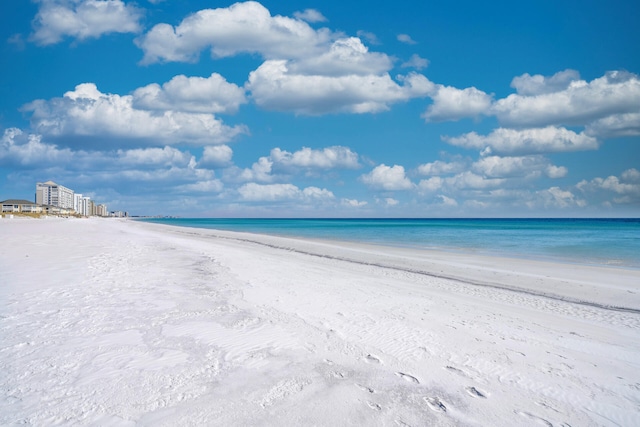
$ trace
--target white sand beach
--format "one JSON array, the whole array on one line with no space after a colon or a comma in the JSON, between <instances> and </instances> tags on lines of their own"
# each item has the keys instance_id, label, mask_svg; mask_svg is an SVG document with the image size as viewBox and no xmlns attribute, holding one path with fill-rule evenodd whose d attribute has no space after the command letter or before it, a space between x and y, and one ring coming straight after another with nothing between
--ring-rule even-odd
<instances>
[{"instance_id":1,"label":"white sand beach","mask_svg":"<svg viewBox=\"0 0 640 427\"><path fill-rule=\"evenodd\" d=\"M640 270L632 270L284 238L164 226L119 219L16 219L0 219L0 329L0 425L225 426L344 426L510 426L519 425L590 426L640 426Z\"/></svg>"}]
</instances>

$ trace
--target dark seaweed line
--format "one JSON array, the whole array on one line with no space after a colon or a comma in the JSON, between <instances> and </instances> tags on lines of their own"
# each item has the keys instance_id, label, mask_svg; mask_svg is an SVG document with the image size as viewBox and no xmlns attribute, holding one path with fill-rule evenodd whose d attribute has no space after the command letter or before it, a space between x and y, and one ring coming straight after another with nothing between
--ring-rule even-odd
<instances>
[{"instance_id":1,"label":"dark seaweed line","mask_svg":"<svg viewBox=\"0 0 640 427\"><path fill-rule=\"evenodd\" d=\"M454 276L449 276L430 272L422 270L411 269L377 263L372 263L348 258L315 253L290 247L275 245L245 238L224 236L212 234L208 236L215 238L250 243L274 249L297 253L309 256L380 268L448 280L470 285L479 286L545 298L551 300L559 301L606 310L616 311L636 314L640 314L640 309L628 307L607 305L579 299L552 294L491 283L471 280ZM202 234L191 232L181 231L179 233L197 236L203 236Z\"/></svg>"}]
</instances>

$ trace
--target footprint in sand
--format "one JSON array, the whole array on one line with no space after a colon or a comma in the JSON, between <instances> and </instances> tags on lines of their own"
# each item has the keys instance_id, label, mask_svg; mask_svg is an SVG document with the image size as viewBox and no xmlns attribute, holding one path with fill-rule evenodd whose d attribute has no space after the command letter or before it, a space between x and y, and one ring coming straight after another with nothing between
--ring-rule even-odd
<instances>
[{"instance_id":1,"label":"footprint in sand","mask_svg":"<svg viewBox=\"0 0 640 427\"><path fill-rule=\"evenodd\" d=\"M382 409L380 405L370 401L367 401L368 406L373 409L376 410L380 411Z\"/></svg>"},{"instance_id":2,"label":"footprint in sand","mask_svg":"<svg viewBox=\"0 0 640 427\"><path fill-rule=\"evenodd\" d=\"M487 397L486 393L472 386L468 387L465 388L465 389L468 394L473 397L486 398L488 398Z\"/></svg>"},{"instance_id":3,"label":"footprint in sand","mask_svg":"<svg viewBox=\"0 0 640 427\"><path fill-rule=\"evenodd\" d=\"M449 371L465 377L469 377L469 375L464 371L458 368L448 365L444 367Z\"/></svg>"},{"instance_id":4,"label":"footprint in sand","mask_svg":"<svg viewBox=\"0 0 640 427\"><path fill-rule=\"evenodd\" d=\"M424 397L425 402L426 402L430 409L436 412L446 412L446 406L441 402L439 398L435 397Z\"/></svg>"},{"instance_id":5,"label":"footprint in sand","mask_svg":"<svg viewBox=\"0 0 640 427\"><path fill-rule=\"evenodd\" d=\"M361 384L356 383L355 385L362 390L372 394L376 391L375 390L371 388Z\"/></svg>"},{"instance_id":6,"label":"footprint in sand","mask_svg":"<svg viewBox=\"0 0 640 427\"><path fill-rule=\"evenodd\" d=\"M401 372L396 372L396 376L397 375L402 378L409 382L415 383L416 384L420 384L419 380L415 377L411 375Z\"/></svg>"},{"instance_id":7,"label":"footprint in sand","mask_svg":"<svg viewBox=\"0 0 640 427\"><path fill-rule=\"evenodd\" d=\"M553 427L553 424L548 421L545 419L532 414L527 412L515 411L518 415L520 415L541 425L550 426L548 427Z\"/></svg>"},{"instance_id":8,"label":"footprint in sand","mask_svg":"<svg viewBox=\"0 0 640 427\"><path fill-rule=\"evenodd\" d=\"M364 359L368 363L378 364L382 363L381 359L371 354L367 354Z\"/></svg>"},{"instance_id":9,"label":"footprint in sand","mask_svg":"<svg viewBox=\"0 0 640 427\"><path fill-rule=\"evenodd\" d=\"M337 378L338 379L343 379L347 378L348 374L340 371L332 371L331 373L333 377Z\"/></svg>"}]
</instances>

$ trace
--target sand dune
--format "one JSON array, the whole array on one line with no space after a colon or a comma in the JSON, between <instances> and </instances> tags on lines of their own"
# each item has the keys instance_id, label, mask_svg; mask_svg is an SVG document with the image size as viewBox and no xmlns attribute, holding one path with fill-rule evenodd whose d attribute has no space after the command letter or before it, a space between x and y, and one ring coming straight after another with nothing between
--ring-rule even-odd
<instances>
[{"instance_id":1,"label":"sand dune","mask_svg":"<svg viewBox=\"0 0 640 427\"><path fill-rule=\"evenodd\" d=\"M264 425L640 425L640 271L357 245L179 228L121 220L0 220L0 267L3 273L0 315L0 425Z\"/></svg>"}]
</instances>

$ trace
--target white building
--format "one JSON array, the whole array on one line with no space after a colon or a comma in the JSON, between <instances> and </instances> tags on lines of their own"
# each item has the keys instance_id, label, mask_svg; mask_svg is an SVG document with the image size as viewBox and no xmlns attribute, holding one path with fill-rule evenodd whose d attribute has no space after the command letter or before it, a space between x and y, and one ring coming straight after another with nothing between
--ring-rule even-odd
<instances>
[{"instance_id":1,"label":"white building","mask_svg":"<svg viewBox=\"0 0 640 427\"><path fill-rule=\"evenodd\" d=\"M81 210L79 213L84 216L91 216L92 214L92 203L90 197L82 197Z\"/></svg>"},{"instance_id":2,"label":"white building","mask_svg":"<svg viewBox=\"0 0 640 427\"><path fill-rule=\"evenodd\" d=\"M43 211L42 206L40 206L35 203L25 200L10 199L0 202L2 209L1 213L10 213L8 214L17 213L40 213Z\"/></svg>"},{"instance_id":3,"label":"white building","mask_svg":"<svg viewBox=\"0 0 640 427\"><path fill-rule=\"evenodd\" d=\"M107 206L104 204L100 204L96 206L96 215L98 216L105 217L109 216L109 211L107 210Z\"/></svg>"},{"instance_id":4,"label":"white building","mask_svg":"<svg viewBox=\"0 0 640 427\"><path fill-rule=\"evenodd\" d=\"M83 216L92 216L91 199L88 197L86 197L81 194L76 193L74 196L74 210L79 214Z\"/></svg>"},{"instance_id":5,"label":"white building","mask_svg":"<svg viewBox=\"0 0 640 427\"><path fill-rule=\"evenodd\" d=\"M51 180L44 183L36 183L36 202L37 204L53 206L66 209L74 209L74 194L73 190L57 184Z\"/></svg>"},{"instance_id":6,"label":"white building","mask_svg":"<svg viewBox=\"0 0 640 427\"><path fill-rule=\"evenodd\" d=\"M82 194L74 193L74 209L77 213L82 214L82 198L83 198Z\"/></svg>"}]
</instances>

